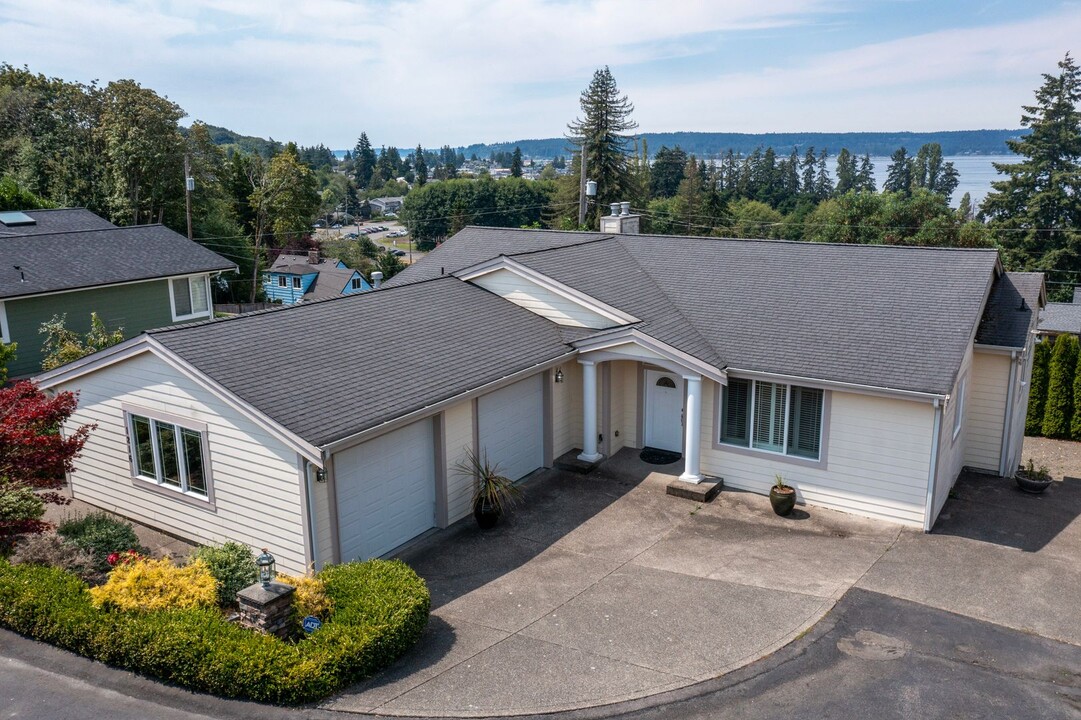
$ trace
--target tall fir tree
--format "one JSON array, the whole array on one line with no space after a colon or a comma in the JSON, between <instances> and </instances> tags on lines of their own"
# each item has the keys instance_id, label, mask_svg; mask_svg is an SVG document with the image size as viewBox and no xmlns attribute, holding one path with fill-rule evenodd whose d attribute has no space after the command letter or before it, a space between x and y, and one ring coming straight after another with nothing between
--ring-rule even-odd
<instances>
[{"instance_id":1,"label":"tall fir tree","mask_svg":"<svg viewBox=\"0 0 1081 720\"><path fill-rule=\"evenodd\" d=\"M874 166L869 154L864 154L860 162L859 169L856 182L858 191L877 192L874 173Z\"/></svg>"},{"instance_id":2,"label":"tall fir tree","mask_svg":"<svg viewBox=\"0 0 1081 720\"><path fill-rule=\"evenodd\" d=\"M887 177L883 187L883 192L901 193L907 195L911 193L912 183L913 160L908 156L906 148L901 147L891 155L891 161L887 171Z\"/></svg>"},{"instance_id":3,"label":"tall fir tree","mask_svg":"<svg viewBox=\"0 0 1081 720\"><path fill-rule=\"evenodd\" d=\"M815 173L817 161L813 145L806 149L801 164L802 173L801 178L801 186L802 190L805 194L813 196L816 188L816 177Z\"/></svg>"},{"instance_id":4,"label":"tall fir tree","mask_svg":"<svg viewBox=\"0 0 1081 720\"><path fill-rule=\"evenodd\" d=\"M634 107L626 95L621 95L615 79L607 66L595 72L589 86L582 93L580 99L582 115L568 125L568 140L585 149L586 175L597 183L596 207L603 207L608 203L622 201L630 188L630 184L627 155L632 137L629 133L639 126L631 117Z\"/></svg>"},{"instance_id":5,"label":"tall fir tree","mask_svg":"<svg viewBox=\"0 0 1081 720\"><path fill-rule=\"evenodd\" d=\"M1023 106L1021 124L1032 132L1020 138L1007 141L1008 148L1023 158L1019 163L995 163L996 170L1007 178L992 183L992 188L981 207L992 228L1003 231L998 233L1009 266L1018 269L1053 268L1062 273L1055 279L1073 284L1081 284L1081 235L1076 230L1081 224L1081 113L1077 110L1081 96L1081 70L1068 53L1058 64L1058 74L1043 74L1043 84L1035 93L1035 104Z\"/></svg>"},{"instance_id":6,"label":"tall fir tree","mask_svg":"<svg viewBox=\"0 0 1081 720\"><path fill-rule=\"evenodd\" d=\"M354 161L354 179L358 187L362 189L370 187L374 173L376 161L376 154L365 132L362 132L355 146L353 155Z\"/></svg>"},{"instance_id":7,"label":"tall fir tree","mask_svg":"<svg viewBox=\"0 0 1081 720\"><path fill-rule=\"evenodd\" d=\"M1053 342L1045 340L1035 345L1029 393L1029 399L1026 417L1025 434L1031 436L1042 436L1043 417L1046 409L1050 363Z\"/></svg>"},{"instance_id":8,"label":"tall fir tree","mask_svg":"<svg viewBox=\"0 0 1081 720\"><path fill-rule=\"evenodd\" d=\"M1051 355L1046 406L1043 420L1042 431L1045 436L1053 438L1069 438L1073 409L1073 388L1078 352L1078 337L1070 334L1062 334L1056 339Z\"/></svg>"},{"instance_id":9,"label":"tall fir tree","mask_svg":"<svg viewBox=\"0 0 1081 720\"><path fill-rule=\"evenodd\" d=\"M823 148L819 156L816 166L815 193L815 197L820 200L824 200L828 198L833 194L834 186L829 174L827 167L828 152L826 148Z\"/></svg>"},{"instance_id":10,"label":"tall fir tree","mask_svg":"<svg viewBox=\"0 0 1081 720\"><path fill-rule=\"evenodd\" d=\"M510 174L512 177L521 178L523 168L522 161L522 155L520 147L516 146L512 155L510 166Z\"/></svg>"},{"instance_id":11,"label":"tall fir tree","mask_svg":"<svg viewBox=\"0 0 1081 720\"><path fill-rule=\"evenodd\" d=\"M847 148L842 148L837 157L836 166L836 193L840 195L850 191L856 189L857 185L858 168L856 159Z\"/></svg>"},{"instance_id":12,"label":"tall fir tree","mask_svg":"<svg viewBox=\"0 0 1081 720\"><path fill-rule=\"evenodd\" d=\"M414 164L415 182L418 187L422 187L427 183L428 177L428 170L422 146L418 144L414 154Z\"/></svg>"}]
</instances>

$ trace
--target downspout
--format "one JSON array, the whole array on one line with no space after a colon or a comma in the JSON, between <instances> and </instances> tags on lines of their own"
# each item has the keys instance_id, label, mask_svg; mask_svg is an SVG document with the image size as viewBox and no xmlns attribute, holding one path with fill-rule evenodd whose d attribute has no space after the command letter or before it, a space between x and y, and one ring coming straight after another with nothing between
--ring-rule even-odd
<instances>
[{"instance_id":1,"label":"downspout","mask_svg":"<svg viewBox=\"0 0 1081 720\"><path fill-rule=\"evenodd\" d=\"M306 508L308 519L309 542L311 549L311 555L313 566L317 570L321 567L318 552L317 535L315 524L315 517L313 501L313 496L314 490L312 477L314 470L310 461L305 460Z\"/></svg>"},{"instance_id":2,"label":"downspout","mask_svg":"<svg viewBox=\"0 0 1081 720\"><path fill-rule=\"evenodd\" d=\"M1002 439L1000 446L1000 452L999 477L1006 477L1006 468L1011 452L1011 446L1013 437L1012 426L1014 400L1017 392L1015 385L1017 366L1017 351L1012 349L1010 357L1010 368L1008 384L1008 393L1005 411Z\"/></svg>"},{"instance_id":3,"label":"downspout","mask_svg":"<svg viewBox=\"0 0 1081 720\"><path fill-rule=\"evenodd\" d=\"M943 407L939 398L934 398L933 403L934 410L933 439L931 450L924 524L924 532L929 533L931 529L935 489L937 477L937 467L941 430L941 423L943 411Z\"/></svg>"}]
</instances>

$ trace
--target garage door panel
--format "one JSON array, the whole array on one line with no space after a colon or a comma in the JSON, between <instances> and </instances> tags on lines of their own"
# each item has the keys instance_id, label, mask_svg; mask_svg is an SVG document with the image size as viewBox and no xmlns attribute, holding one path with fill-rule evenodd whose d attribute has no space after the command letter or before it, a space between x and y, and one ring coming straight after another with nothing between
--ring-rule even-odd
<instances>
[{"instance_id":1,"label":"garage door panel","mask_svg":"<svg viewBox=\"0 0 1081 720\"><path fill-rule=\"evenodd\" d=\"M432 420L422 420L335 455L335 480L338 497L339 527L343 560L362 559L383 555L435 525L435 458Z\"/></svg>"},{"instance_id":2,"label":"garage door panel","mask_svg":"<svg viewBox=\"0 0 1081 720\"><path fill-rule=\"evenodd\" d=\"M543 413L543 376L539 374L481 397L478 401L478 437L481 450L490 461L498 465L503 473L512 479L517 480L544 464L543 447L544 418Z\"/></svg>"}]
</instances>

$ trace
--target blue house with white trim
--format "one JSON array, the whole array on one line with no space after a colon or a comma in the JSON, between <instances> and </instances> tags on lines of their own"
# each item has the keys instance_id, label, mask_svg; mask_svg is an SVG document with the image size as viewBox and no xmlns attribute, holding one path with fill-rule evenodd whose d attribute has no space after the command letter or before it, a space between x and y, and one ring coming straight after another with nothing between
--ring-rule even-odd
<instances>
[{"instance_id":1,"label":"blue house with white trim","mask_svg":"<svg viewBox=\"0 0 1081 720\"><path fill-rule=\"evenodd\" d=\"M264 289L268 301L290 304L351 294L371 290L371 286L359 271L348 267L338 258L321 258L318 250L312 250L306 255L281 254L273 263L264 280Z\"/></svg>"}]
</instances>

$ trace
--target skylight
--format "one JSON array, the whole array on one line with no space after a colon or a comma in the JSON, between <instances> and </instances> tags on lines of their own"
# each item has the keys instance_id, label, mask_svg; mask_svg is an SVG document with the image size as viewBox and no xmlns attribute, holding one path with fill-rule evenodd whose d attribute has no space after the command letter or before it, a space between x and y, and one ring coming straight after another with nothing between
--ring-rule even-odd
<instances>
[{"instance_id":1,"label":"skylight","mask_svg":"<svg viewBox=\"0 0 1081 720\"><path fill-rule=\"evenodd\" d=\"M0 212L0 223L8 227L34 225L36 225L36 220L22 212Z\"/></svg>"}]
</instances>

